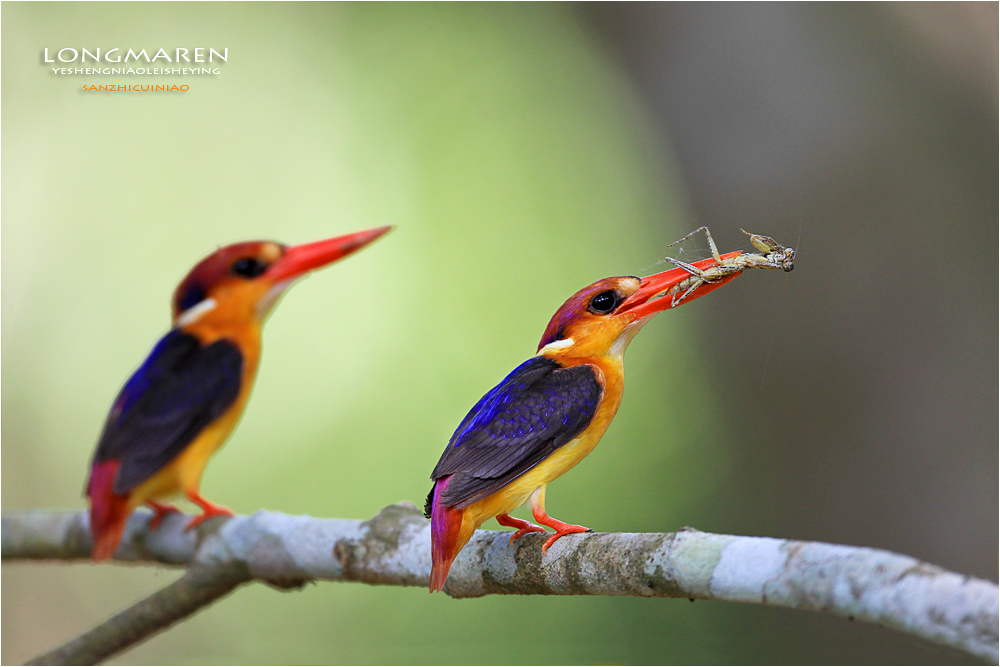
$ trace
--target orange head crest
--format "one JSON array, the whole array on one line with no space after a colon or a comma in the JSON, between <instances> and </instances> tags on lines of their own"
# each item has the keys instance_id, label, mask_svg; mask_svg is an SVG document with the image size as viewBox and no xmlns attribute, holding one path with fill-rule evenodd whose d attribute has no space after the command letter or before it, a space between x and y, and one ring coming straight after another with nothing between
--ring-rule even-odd
<instances>
[{"instance_id":1,"label":"orange head crest","mask_svg":"<svg viewBox=\"0 0 1000 667\"><path fill-rule=\"evenodd\" d=\"M692 276L685 269L672 269L667 271L642 278L631 276L611 277L600 280L577 292L560 307L550 321L538 346L539 353L552 356L585 357L621 356L634 336L646 322L658 313L677 304L670 298L677 286ZM734 275L700 287L691 294L685 303L713 290L731 279ZM695 265L714 263L714 260L703 260Z\"/></svg>"},{"instance_id":2,"label":"orange head crest","mask_svg":"<svg viewBox=\"0 0 1000 667\"><path fill-rule=\"evenodd\" d=\"M641 281L638 277L624 276L602 279L582 289L568 299L557 311L551 319L538 346L539 351L571 356L606 356L614 342L636 318L622 311L622 304L639 289Z\"/></svg>"}]
</instances>

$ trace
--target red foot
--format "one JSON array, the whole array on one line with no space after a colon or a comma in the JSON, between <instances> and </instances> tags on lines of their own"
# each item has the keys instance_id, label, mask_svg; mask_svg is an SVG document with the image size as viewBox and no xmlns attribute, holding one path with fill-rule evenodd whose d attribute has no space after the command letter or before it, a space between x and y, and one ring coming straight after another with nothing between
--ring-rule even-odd
<instances>
[{"instance_id":1,"label":"red foot","mask_svg":"<svg viewBox=\"0 0 1000 667\"><path fill-rule=\"evenodd\" d=\"M203 498L196 491L189 491L185 493L189 499L203 510L202 514L195 517L188 523L186 529L191 530L210 518L218 516L230 517L234 516L233 512L224 506L214 504Z\"/></svg>"},{"instance_id":2,"label":"red foot","mask_svg":"<svg viewBox=\"0 0 1000 667\"><path fill-rule=\"evenodd\" d=\"M154 530L158 527L164 517L165 516L170 513L177 513L181 512L178 508L172 505L160 503L153 500L147 500L146 504L155 512L149 523L149 529Z\"/></svg>"},{"instance_id":3,"label":"red foot","mask_svg":"<svg viewBox=\"0 0 1000 667\"><path fill-rule=\"evenodd\" d=\"M503 526L517 528L518 530L511 535L510 542L512 545L515 540L526 534L534 532L545 532L545 529L529 522L512 517L508 514L501 514L496 516L498 523Z\"/></svg>"},{"instance_id":4,"label":"red foot","mask_svg":"<svg viewBox=\"0 0 1000 667\"><path fill-rule=\"evenodd\" d=\"M542 508L533 508L533 517L540 523L556 530L556 534L550 537L543 546L542 550L544 554L548 548L560 538L565 535L576 533L588 532L590 529L584 526L569 524L563 522L549 517Z\"/></svg>"}]
</instances>

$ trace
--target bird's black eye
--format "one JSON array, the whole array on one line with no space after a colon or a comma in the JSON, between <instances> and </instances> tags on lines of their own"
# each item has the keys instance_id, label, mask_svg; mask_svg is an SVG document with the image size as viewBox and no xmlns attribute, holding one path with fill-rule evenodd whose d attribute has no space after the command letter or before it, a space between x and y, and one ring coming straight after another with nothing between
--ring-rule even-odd
<instances>
[{"instance_id":1,"label":"bird's black eye","mask_svg":"<svg viewBox=\"0 0 1000 667\"><path fill-rule=\"evenodd\" d=\"M609 290L595 295L590 302L589 309L593 312L599 314L606 314L611 312L618 304L618 295L614 290Z\"/></svg>"},{"instance_id":2,"label":"bird's black eye","mask_svg":"<svg viewBox=\"0 0 1000 667\"><path fill-rule=\"evenodd\" d=\"M254 278L262 274L268 268L266 264L253 258L242 258L233 263L231 270L232 274L248 278Z\"/></svg>"}]
</instances>

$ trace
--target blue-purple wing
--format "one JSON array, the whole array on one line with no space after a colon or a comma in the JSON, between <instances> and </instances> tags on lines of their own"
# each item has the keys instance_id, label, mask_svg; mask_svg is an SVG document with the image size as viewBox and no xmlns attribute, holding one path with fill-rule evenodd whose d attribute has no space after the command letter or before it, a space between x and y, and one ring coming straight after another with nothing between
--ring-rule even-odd
<instances>
[{"instance_id":1,"label":"blue-purple wing","mask_svg":"<svg viewBox=\"0 0 1000 667\"><path fill-rule=\"evenodd\" d=\"M204 346L198 338L175 329L162 338L139 369L135 372L118 395L106 422L94 456L93 464L111 460L121 461L113 488L116 494L126 494L158 471L184 450L203 429L227 411L237 399L242 379L243 356L236 345L223 339Z\"/></svg>"},{"instance_id":2,"label":"blue-purple wing","mask_svg":"<svg viewBox=\"0 0 1000 667\"><path fill-rule=\"evenodd\" d=\"M555 361L544 357L534 357L518 367L479 401L456 430L431 476L435 481L447 476L452 478L439 501L451 507L466 507L498 490L535 466L557 449L572 440L590 424L604 392L594 370L589 364L565 368Z\"/></svg>"}]
</instances>

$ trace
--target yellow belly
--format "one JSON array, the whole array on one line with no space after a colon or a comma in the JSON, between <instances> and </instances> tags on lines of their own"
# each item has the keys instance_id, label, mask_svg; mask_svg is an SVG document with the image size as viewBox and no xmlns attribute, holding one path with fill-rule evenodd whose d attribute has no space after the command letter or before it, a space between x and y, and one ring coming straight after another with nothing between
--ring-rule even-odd
<instances>
[{"instance_id":1,"label":"yellow belly","mask_svg":"<svg viewBox=\"0 0 1000 667\"><path fill-rule=\"evenodd\" d=\"M207 427L176 457L160 470L133 490L130 499L131 507L136 507L151 499L165 499L189 491L198 491L202 475L209 459L224 443L238 421L243 411L243 402L239 400L226 415Z\"/></svg>"}]
</instances>

